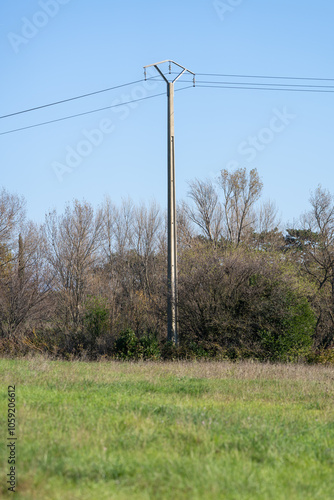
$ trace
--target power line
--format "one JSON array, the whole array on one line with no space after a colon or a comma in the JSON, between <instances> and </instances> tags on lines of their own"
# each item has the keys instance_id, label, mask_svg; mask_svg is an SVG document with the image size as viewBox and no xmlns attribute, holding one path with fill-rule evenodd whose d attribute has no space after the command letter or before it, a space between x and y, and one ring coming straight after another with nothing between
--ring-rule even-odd
<instances>
[{"instance_id":1,"label":"power line","mask_svg":"<svg viewBox=\"0 0 334 500\"><path fill-rule=\"evenodd\" d=\"M9 114L1 116L0 115L0 119L6 118L33 111L52 106L79 99L98 94L113 90L120 88L138 83L145 81L144 79L135 81L131 82L108 88L81 95L62 100L35 107L28 109L23 110ZM146 78L149 80L157 77Z\"/></svg>"},{"instance_id":2,"label":"power line","mask_svg":"<svg viewBox=\"0 0 334 500\"><path fill-rule=\"evenodd\" d=\"M95 95L131 85L145 81L144 79L135 81L88 93L58 101L8 114L6 115L0 116L0 119L6 118L49 107ZM313 81L334 81L334 79L330 78L299 77L283 76L252 75L229 74L207 73L197 73L198 76L210 76L231 78L229 77L244 78L269 79L283 79L290 80ZM257 83L247 82L219 82L197 81L198 86L203 86L199 84L212 84L235 85L255 85L284 87L286 84L264 83L255 82ZM334 88L334 86L306 85L300 85L300 87L317 88ZM297 85L292 84L288 84L289 87L297 87ZM147 80L158 78L159 76L147 78ZM231 86L222 88L242 88L240 87L232 87ZM248 90L261 90L253 87ZM171 72L172 75L175 72ZM244 86L242 89L246 89Z\"/></svg>"},{"instance_id":3,"label":"power line","mask_svg":"<svg viewBox=\"0 0 334 500\"><path fill-rule=\"evenodd\" d=\"M205 87L233 89L256 90L275 90L309 92L331 93L334 92L334 85L319 85L307 84L279 83L257 82L218 81L196 80L196 87ZM216 76L237 77L242 75L226 75L210 74ZM334 79L314 79L312 80L319 81L325 80L334 82ZM190 80L183 80L184 83L190 83ZM300 78L300 80L308 80L305 78ZM262 77L265 78L277 78L275 77ZM276 77L279 78L286 78L284 77ZM295 79L292 76L291 79Z\"/></svg>"},{"instance_id":4,"label":"power line","mask_svg":"<svg viewBox=\"0 0 334 500\"><path fill-rule=\"evenodd\" d=\"M163 95L166 95L165 92L129 101L114 105L96 109L68 116L32 125L11 130L0 133L0 135L5 135L16 132L33 128L49 124L66 120L73 118L90 114L105 110L110 109L121 106L149 99ZM175 90L176 92L187 89L194 86L191 85Z\"/></svg>"},{"instance_id":5,"label":"power line","mask_svg":"<svg viewBox=\"0 0 334 500\"><path fill-rule=\"evenodd\" d=\"M220 81L216 81L196 80L196 87L237 89L256 90L296 91L305 92L317 92L334 93L334 85L318 85L296 84L285 84L273 83L251 82L238 82ZM192 81L188 80L183 80L184 83L188 82L189 83Z\"/></svg>"},{"instance_id":6,"label":"power line","mask_svg":"<svg viewBox=\"0 0 334 500\"><path fill-rule=\"evenodd\" d=\"M191 88L195 87L193 86L195 85L190 85L177 89L175 89L175 92L182 91L180 90L185 90Z\"/></svg>"},{"instance_id":7,"label":"power line","mask_svg":"<svg viewBox=\"0 0 334 500\"><path fill-rule=\"evenodd\" d=\"M334 78L328 78L318 77L320 78L312 77L306 77L284 76L262 75L256 75L234 74L229 74L223 73L225 74L211 73L196 73L196 76L210 76L217 77L232 78L230 77L237 78L244 78L267 79L280 79L291 80L314 81L334 81ZM175 74L175 72L171 72L171 74Z\"/></svg>"},{"instance_id":8,"label":"power line","mask_svg":"<svg viewBox=\"0 0 334 500\"><path fill-rule=\"evenodd\" d=\"M238 90L260 90L298 92L325 93L334 93L334 85L286 84L254 82L243 82L212 81L200 80L196 82L196 87L205 88L216 88ZM0 135L4 135L61 121L113 108L164 95L164 93L161 93L145 97L115 105L100 108L44 122L3 132ZM74 97L32 108L6 115L0 117L0 119L9 117L64 103L120 88L142 82L145 80L143 79L131 82ZM248 75L233 75L209 73L210 74L200 73L196 75L207 76L220 76L227 77L285 79L293 80L334 81L334 79L324 78L288 77L278 76L279 77L270 76ZM190 85L174 91L184 90L194 86ZM184 83L194 83L191 81L187 80L183 80ZM146 80L157 78L158 77L151 77Z\"/></svg>"},{"instance_id":9,"label":"power line","mask_svg":"<svg viewBox=\"0 0 334 500\"><path fill-rule=\"evenodd\" d=\"M255 85L273 87L273 86L277 87L308 88L334 89L334 85L318 85L296 84L281 84L277 83L247 82L238 82L220 81L222 82L216 81L202 81L200 80L196 82L199 84L205 84L238 85Z\"/></svg>"},{"instance_id":10,"label":"power line","mask_svg":"<svg viewBox=\"0 0 334 500\"><path fill-rule=\"evenodd\" d=\"M292 80L325 81L334 81L334 78L324 78L306 77L302 77L282 76L278 76L258 75L254 75L232 74L227 74L207 73L196 73L196 75L201 76L227 77L245 78L268 79L281 79Z\"/></svg>"},{"instance_id":11,"label":"power line","mask_svg":"<svg viewBox=\"0 0 334 500\"><path fill-rule=\"evenodd\" d=\"M213 81L211 85L196 84L196 87L209 88L215 88L243 90L249 90L282 91L299 92L322 93L334 93L334 89L332 90L327 90L307 88L286 88L262 87L235 85L215 85ZM256 85L258 84L253 84Z\"/></svg>"},{"instance_id":12,"label":"power line","mask_svg":"<svg viewBox=\"0 0 334 500\"><path fill-rule=\"evenodd\" d=\"M3 132L0 133L0 135L4 135L12 133L41 126L70 119L73 118L90 114L109 109L140 101L152 98L166 94L164 93L160 93L154 95L145 97L130 101L125 102L118 104L97 109L92 110L85 112L72 115L52 120L32 125Z\"/></svg>"}]
</instances>

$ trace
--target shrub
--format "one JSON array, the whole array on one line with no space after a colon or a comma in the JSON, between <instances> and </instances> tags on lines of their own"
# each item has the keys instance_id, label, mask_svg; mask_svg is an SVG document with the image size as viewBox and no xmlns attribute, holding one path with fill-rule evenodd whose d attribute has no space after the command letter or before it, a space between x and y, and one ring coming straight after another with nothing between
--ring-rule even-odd
<instances>
[{"instance_id":1,"label":"shrub","mask_svg":"<svg viewBox=\"0 0 334 500\"><path fill-rule=\"evenodd\" d=\"M333 365L334 367L334 348L330 348L326 349L322 349L318 351L313 351L309 353L306 359L308 363L313 363L327 365Z\"/></svg>"},{"instance_id":2,"label":"shrub","mask_svg":"<svg viewBox=\"0 0 334 500\"><path fill-rule=\"evenodd\" d=\"M156 360L160 359L161 355L160 350L159 343L157 339L157 335L153 333L147 333L139 339L139 343L141 355L143 359L147 359Z\"/></svg>"},{"instance_id":3,"label":"shrub","mask_svg":"<svg viewBox=\"0 0 334 500\"><path fill-rule=\"evenodd\" d=\"M114 344L114 354L117 359L128 360L149 359L158 360L161 356L158 340L156 335L152 333L148 333L139 338L136 335L134 331L130 329L127 329L120 333Z\"/></svg>"},{"instance_id":4,"label":"shrub","mask_svg":"<svg viewBox=\"0 0 334 500\"><path fill-rule=\"evenodd\" d=\"M180 336L182 343L186 343L197 356L206 356L205 352L218 356L205 346L219 345L223 352L234 359L254 357L260 359L285 360L297 359L305 355L311 347L316 322L313 310L307 299L313 292L312 285L299 277L298 270L278 255L271 253L270 260L265 252L247 251L242 248L232 251L211 247L200 247L184 252L179 282L179 310Z\"/></svg>"},{"instance_id":5,"label":"shrub","mask_svg":"<svg viewBox=\"0 0 334 500\"><path fill-rule=\"evenodd\" d=\"M282 308L282 315L277 321L276 328L271 330L269 329L260 331L261 344L264 350L265 358L267 359L283 361L291 361L303 358L309 353L313 342L312 337L315 328L316 318L314 313L310 305L304 297L299 297L291 291L288 291L284 300L285 304Z\"/></svg>"},{"instance_id":6,"label":"shrub","mask_svg":"<svg viewBox=\"0 0 334 500\"><path fill-rule=\"evenodd\" d=\"M10 357L25 356L30 350L30 346L27 346L22 340L15 337L10 337L6 338L0 338L0 357Z\"/></svg>"},{"instance_id":7,"label":"shrub","mask_svg":"<svg viewBox=\"0 0 334 500\"><path fill-rule=\"evenodd\" d=\"M164 360L168 360L172 361L178 359L179 359L179 351L178 349L173 342L163 339L160 345L161 358Z\"/></svg>"},{"instance_id":8,"label":"shrub","mask_svg":"<svg viewBox=\"0 0 334 500\"><path fill-rule=\"evenodd\" d=\"M125 331L121 332L115 342L113 350L116 358L124 360L135 359L139 357L139 346L138 339L132 329L126 329Z\"/></svg>"},{"instance_id":9,"label":"shrub","mask_svg":"<svg viewBox=\"0 0 334 500\"><path fill-rule=\"evenodd\" d=\"M104 333L106 333L108 329L109 312L106 304L106 300L100 297L89 297L86 302L85 309L84 324L87 332L90 336L93 341L94 341Z\"/></svg>"}]
</instances>

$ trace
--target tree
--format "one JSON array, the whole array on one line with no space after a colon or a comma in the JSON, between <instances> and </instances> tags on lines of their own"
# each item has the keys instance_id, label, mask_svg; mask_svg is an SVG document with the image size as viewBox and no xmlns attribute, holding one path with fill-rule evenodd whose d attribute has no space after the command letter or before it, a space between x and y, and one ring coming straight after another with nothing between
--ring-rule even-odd
<instances>
[{"instance_id":1,"label":"tree","mask_svg":"<svg viewBox=\"0 0 334 500\"><path fill-rule=\"evenodd\" d=\"M259 210L254 210L254 231L251 240L248 242L251 248L263 251L282 251L284 248L285 242L283 234L280 228L281 223L277 216L278 210L275 203L269 200L260 205Z\"/></svg>"},{"instance_id":2,"label":"tree","mask_svg":"<svg viewBox=\"0 0 334 500\"><path fill-rule=\"evenodd\" d=\"M321 344L325 346L330 345L334 338L334 199L330 192L324 189L319 185L317 189L312 193L310 198L311 210L301 217L300 228L291 228L287 229L286 241L287 248L292 252L304 271L313 281L317 285L319 301L317 301L319 310L318 321L318 332L328 329L325 335L321 334ZM329 329L323 325L329 315L331 326Z\"/></svg>"},{"instance_id":3,"label":"tree","mask_svg":"<svg viewBox=\"0 0 334 500\"><path fill-rule=\"evenodd\" d=\"M59 312L64 319L66 328L72 324L77 327L82 319L83 304L89 290L95 268L101 260L101 252L103 221L102 212L99 208L95 214L91 204L75 200L72 206L67 205L65 213L59 216L55 210L46 215L43 231L45 240L45 252L47 260L52 268L54 281L53 286L57 295Z\"/></svg>"},{"instance_id":4,"label":"tree","mask_svg":"<svg viewBox=\"0 0 334 500\"><path fill-rule=\"evenodd\" d=\"M107 197L104 202L103 207L104 244L104 248L107 257L110 261L115 253L123 256L128 251L132 244L133 216L134 207L131 199L123 200L120 209Z\"/></svg>"},{"instance_id":5,"label":"tree","mask_svg":"<svg viewBox=\"0 0 334 500\"><path fill-rule=\"evenodd\" d=\"M19 197L18 195L9 193L3 188L0 192L0 245L9 245L17 236L17 234L25 218L25 201L23 197Z\"/></svg>"},{"instance_id":6,"label":"tree","mask_svg":"<svg viewBox=\"0 0 334 500\"><path fill-rule=\"evenodd\" d=\"M264 233L268 233L278 228L281 224L278 218L278 209L274 201L268 200L261 204L256 214L256 220L255 229L259 234Z\"/></svg>"},{"instance_id":7,"label":"tree","mask_svg":"<svg viewBox=\"0 0 334 500\"><path fill-rule=\"evenodd\" d=\"M25 199L15 194L11 194L3 188L0 192L0 277L1 279L1 274L6 273L5 267L9 269L12 258L14 258L13 249L13 245L15 246L20 229L25 219Z\"/></svg>"},{"instance_id":8,"label":"tree","mask_svg":"<svg viewBox=\"0 0 334 500\"><path fill-rule=\"evenodd\" d=\"M42 240L39 228L30 222L25 224L25 227L19 235L17 247L13 247L13 254L8 272L2 275L0 282L0 327L1 335L6 337L16 335L26 329L32 328L38 321L46 320L49 314L50 308L45 306L45 302L48 298L50 287L50 274L45 262L42 250Z\"/></svg>"},{"instance_id":9,"label":"tree","mask_svg":"<svg viewBox=\"0 0 334 500\"><path fill-rule=\"evenodd\" d=\"M134 210L133 233L133 242L135 251L140 263L141 270L140 275L141 287L146 294L151 295L151 286L154 274L155 255L158 249L159 235L161 230L162 220L160 209L154 201L149 208L142 204Z\"/></svg>"},{"instance_id":10,"label":"tree","mask_svg":"<svg viewBox=\"0 0 334 500\"><path fill-rule=\"evenodd\" d=\"M25 221L25 199L15 194L11 194L3 188L0 192L0 336L7 337L16 335L26 327L29 321L35 320L43 316L41 305L47 294L46 276L41 248L41 240L38 228L33 223Z\"/></svg>"},{"instance_id":11,"label":"tree","mask_svg":"<svg viewBox=\"0 0 334 500\"><path fill-rule=\"evenodd\" d=\"M153 201L148 207L144 204L135 207L130 199L123 201L119 209L110 200L106 199L103 206L104 218L104 242L105 264L101 271L100 276L108 293L108 299L111 315L111 330L116 333L121 329L132 328L139 334L148 329L154 329L156 324L156 302L159 301L158 290L160 286L163 244L161 240L164 231L162 218L159 206Z\"/></svg>"},{"instance_id":12,"label":"tree","mask_svg":"<svg viewBox=\"0 0 334 500\"><path fill-rule=\"evenodd\" d=\"M177 238L178 250L181 251L186 248L191 248L193 239L195 235L193 225L191 220L189 216L189 209L188 205L184 202L178 204L176 209L177 221ZM167 231L165 227L163 232L162 230L159 237L163 236L163 242L164 244L160 246L160 251L164 251L167 259Z\"/></svg>"},{"instance_id":13,"label":"tree","mask_svg":"<svg viewBox=\"0 0 334 500\"><path fill-rule=\"evenodd\" d=\"M205 345L218 345L229 352L238 352L263 358L280 359L305 353L311 347L315 324L314 313L307 299L311 287L298 278L297 270L288 263L283 263L279 255L272 254L269 260L266 253L252 252L243 248L229 249L216 248L206 242L183 253L182 260L179 291L179 314L181 339L186 342L191 341Z\"/></svg>"},{"instance_id":14,"label":"tree","mask_svg":"<svg viewBox=\"0 0 334 500\"><path fill-rule=\"evenodd\" d=\"M260 179L256 169L252 169L247 176L246 168L239 168L233 172L229 172L225 169L221 170L221 175L218 182L223 192L223 198L222 205L226 229L226 237L229 242L237 246L248 236L255 221L254 213L252 215L252 208L261 195L263 185Z\"/></svg>"},{"instance_id":15,"label":"tree","mask_svg":"<svg viewBox=\"0 0 334 500\"><path fill-rule=\"evenodd\" d=\"M195 223L201 230L204 236L208 238L211 241L217 242L221 236L223 215L221 205L218 198L218 194L212 182L208 180L202 181L196 179L193 181L189 182L189 190L188 195L193 201L195 206L191 207L190 205L184 204L184 209L191 221Z\"/></svg>"}]
</instances>

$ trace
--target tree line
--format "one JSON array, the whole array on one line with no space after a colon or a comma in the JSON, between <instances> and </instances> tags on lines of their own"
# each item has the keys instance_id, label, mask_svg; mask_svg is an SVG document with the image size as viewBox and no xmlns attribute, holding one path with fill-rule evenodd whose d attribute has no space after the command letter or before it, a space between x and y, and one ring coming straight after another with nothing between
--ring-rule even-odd
<instances>
[{"instance_id":1,"label":"tree line","mask_svg":"<svg viewBox=\"0 0 334 500\"><path fill-rule=\"evenodd\" d=\"M117 206L107 197L97 209L84 201L73 200L60 215L56 210L46 213L44 224L38 225L26 219L25 199L4 189L0 193L0 353L14 355L38 351L65 358L82 357L93 359L103 356L123 359L212 357L236 359L249 357L264 360L301 360L319 361L333 359L334 323L334 198L328 191L319 185L311 195L309 208L292 227L283 229L277 215L278 211L273 202L260 203L263 186L257 171L240 168L234 171L222 170L217 181L195 179L189 183L188 199L177 206L178 263L178 315L180 344L175 346L167 342L167 244L166 215L156 203L135 205L129 198Z\"/></svg>"}]
</instances>

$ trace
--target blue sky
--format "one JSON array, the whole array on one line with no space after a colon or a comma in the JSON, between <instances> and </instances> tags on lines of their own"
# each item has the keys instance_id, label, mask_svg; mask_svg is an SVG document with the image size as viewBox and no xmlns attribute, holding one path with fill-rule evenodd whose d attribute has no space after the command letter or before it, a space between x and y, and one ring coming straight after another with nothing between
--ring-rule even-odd
<instances>
[{"instance_id":1,"label":"blue sky","mask_svg":"<svg viewBox=\"0 0 334 500\"><path fill-rule=\"evenodd\" d=\"M219 14L213 0L126 1L116 0L18 0L0 3L0 52L3 69L0 84L2 96L0 116L47 103L142 79L142 66L166 59L173 59L196 73L206 73L333 78L334 4L331 0L221 0ZM333 106L334 94L203 88L197 87L175 92L175 127L177 195L179 200L187 197L187 180L214 178L222 168L237 166L257 168L264 184L263 201L269 198L276 201L284 222L291 221L307 209L310 192L320 184L332 191L334 176L332 147L334 124ZM1 186L26 197L29 217L40 223L49 209L56 208L61 211L68 200L84 198L96 207L107 194L117 203L129 196L136 202L155 199L165 208L167 183L166 162L166 95L136 103L6 135L0 135L1 159ZM151 81L146 86L143 82L87 98L0 120L0 132L6 131L139 98L165 92L166 84ZM69 165L65 157L78 149L83 154ZM59 176L59 164L67 165L67 171ZM185 76L175 89L189 85ZM94 143L86 149L87 137ZM214 78L196 76L200 80Z\"/></svg>"}]
</instances>

